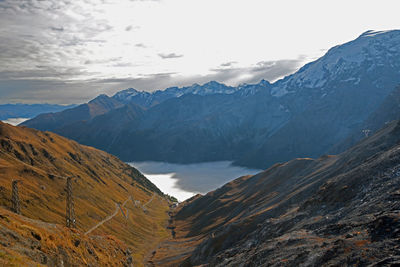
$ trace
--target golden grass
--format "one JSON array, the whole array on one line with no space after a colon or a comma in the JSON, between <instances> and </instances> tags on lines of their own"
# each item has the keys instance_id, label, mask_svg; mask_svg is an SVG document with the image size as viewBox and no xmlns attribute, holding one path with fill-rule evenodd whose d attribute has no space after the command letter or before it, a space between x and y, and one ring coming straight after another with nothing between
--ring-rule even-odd
<instances>
[{"instance_id":1,"label":"golden grass","mask_svg":"<svg viewBox=\"0 0 400 267\"><path fill-rule=\"evenodd\" d=\"M10 207L11 191L11 181L17 179L22 181L19 186L22 215L37 220L64 225L65 221L65 210L66 202L65 179L59 177L74 175L76 178L73 182L73 189L78 230L84 232L115 211L115 203L122 203L131 196L143 204L150 200L154 193L158 196L149 204L147 214L139 207L135 207L132 201L128 202L125 208L128 213L128 220L120 212L112 219L94 231L91 235L113 235L122 240L132 247L133 255L136 262L136 266L140 266L145 256L159 240L163 239L169 235L166 229L168 205L168 201L162 196L157 194L160 192L137 171L113 156L102 151L82 145L52 133L38 131L23 127L13 127L0 122L0 205Z\"/></svg>"}]
</instances>

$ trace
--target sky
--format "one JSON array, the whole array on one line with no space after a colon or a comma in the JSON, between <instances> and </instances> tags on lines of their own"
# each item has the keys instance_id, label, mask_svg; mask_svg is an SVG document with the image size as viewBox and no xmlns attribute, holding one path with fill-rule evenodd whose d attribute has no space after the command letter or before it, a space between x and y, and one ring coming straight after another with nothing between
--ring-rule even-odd
<instances>
[{"instance_id":1,"label":"sky","mask_svg":"<svg viewBox=\"0 0 400 267\"><path fill-rule=\"evenodd\" d=\"M55 103L60 104L83 103L103 93L111 95L118 91L131 87L141 90L152 91L174 86L183 86L215 80L230 85L258 82L262 79L274 81L294 72L303 65L324 55L329 48L354 39L367 30L381 30L400 29L398 14L400 0L301 0L282 0L278 1L258 0L0 0L0 103Z\"/></svg>"}]
</instances>

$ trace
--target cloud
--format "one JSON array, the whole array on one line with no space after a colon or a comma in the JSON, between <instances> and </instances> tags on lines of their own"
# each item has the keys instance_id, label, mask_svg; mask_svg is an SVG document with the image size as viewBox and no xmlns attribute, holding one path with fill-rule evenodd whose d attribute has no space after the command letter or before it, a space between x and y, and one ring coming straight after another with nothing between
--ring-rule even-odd
<instances>
[{"instance_id":1,"label":"cloud","mask_svg":"<svg viewBox=\"0 0 400 267\"><path fill-rule=\"evenodd\" d=\"M150 91L175 86L183 86L195 83L203 83L213 80L231 85L257 82L262 79L273 80L293 72L299 65L301 60L261 61L251 66L242 66L240 57L232 57L228 53L221 58L212 56L214 50L220 49L219 42L208 42L187 38L180 40L181 33L167 40L170 36L168 30L160 32L161 27L142 11L153 12L158 10L160 16L166 13L155 3L137 3L143 0L126 1L96 0L49 0L43 1L21 0L0 0L0 103L15 102L33 103L44 102L65 104L85 102L101 93L111 94L129 87ZM204 58L197 52L207 44L213 45L211 50L204 49ZM200 74L196 75L182 75L182 71ZM146 23L137 25L138 21L148 19ZM158 53L161 51L179 51L174 53ZM247 61L248 53L247 48L243 47ZM165 29L177 29L169 25L165 25ZM202 66L198 72L197 63ZM173 4L170 10L176 10ZM238 61L229 61L229 57ZM184 50L193 46L192 50ZM165 39L165 43L158 41Z\"/></svg>"},{"instance_id":2,"label":"cloud","mask_svg":"<svg viewBox=\"0 0 400 267\"><path fill-rule=\"evenodd\" d=\"M256 83L263 79L271 81L274 81L296 71L303 62L303 58L293 60L261 61L249 67L235 68L220 67L211 70L211 73L207 75L182 75L176 72L169 72L141 75L136 78L111 78L67 81L62 77L76 76L85 70L78 68L66 68L59 79L50 79L53 74L51 69L45 69L40 75L48 77L45 79L32 79L40 74L38 72L8 73L4 72L0 73L0 104L5 103L38 103L77 104L86 102L100 94L104 93L111 95L121 90L132 87L139 90L152 91L159 90L174 86L187 86L196 83L202 84L212 80L234 86L244 83ZM126 63L128 67L130 63Z\"/></svg>"},{"instance_id":3,"label":"cloud","mask_svg":"<svg viewBox=\"0 0 400 267\"><path fill-rule=\"evenodd\" d=\"M143 48L147 48L148 47L144 44L142 43L139 43L135 44L135 47Z\"/></svg>"},{"instance_id":4,"label":"cloud","mask_svg":"<svg viewBox=\"0 0 400 267\"><path fill-rule=\"evenodd\" d=\"M82 68L80 64L92 56L94 46L98 46L108 41L100 36L104 33L112 31L113 27L104 19L96 18L94 10L95 6L89 1L62 1L57 0L41 1L14 0L0 2L0 25L6 25L0 27L2 34L0 45L0 72L22 72L12 76L22 76L30 72L34 75L38 70L37 65L45 66L53 72L53 79L64 75L66 68ZM87 70L80 72L75 72L76 75L87 74ZM39 73L38 78L51 74L47 71L44 76ZM52 25L56 20L58 25Z\"/></svg>"},{"instance_id":5,"label":"cloud","mask_svg":"<svg viewBox=\"0 0 400 267\"><path fill-rule=\"evenodd\" d=\"M179 58L183 57L183 55L179 55L174 53L165 54L167 53L160 53L157 55L163 59L166 59Z\"/></svg>"},{"instance_id":6,"label":"cloud","mask_svg":"<svg viewBox=\"0 0 400 267\"><path fill-rule=\"evenodd\" d=\"M294 72L299 68L304 61L304 57L299 57L298 59L290 60L264 61L260 61L252 66L246 67L232 67L233 64L226 64L228 63L221 64L221 66L217 68L211 69L213 73L207 76L217 81L222 81L225 83L232 85L237 85L241 83L254 83L258 82L262 79L264 79L272 82L276 80Z\"/></svg>"},{"instance_id":7,"label":"cloud","mask_svg":"<svg viewBox=\"0 0 400 267\"><path fill-rule=\"evenodd\" d=\"M125 30L126 31L128 31L137 30L141 28L140 26L138 26L130 25L126 27Z\"/></svg>"},{"instance_id":8,"label":"cloud","mask_svg":"<svg viewBox=\"0 0 400 267\"><path fill-rule=\"evenodd\" d=\"M64 28L62 27L50 27L51 30L56 31L63 32L64 30Z\"/></svg>"},{"instance_id":9,"label":"cloud","mask_svg":"<svg viewBox=\"0 0 400 267\"><path fill-rule=\"evenodd\" d=\"M236 63L238 62L235 61L232 61L228 62L220 64L221 67L230 67Z\"/></svg>"}]
</instances>

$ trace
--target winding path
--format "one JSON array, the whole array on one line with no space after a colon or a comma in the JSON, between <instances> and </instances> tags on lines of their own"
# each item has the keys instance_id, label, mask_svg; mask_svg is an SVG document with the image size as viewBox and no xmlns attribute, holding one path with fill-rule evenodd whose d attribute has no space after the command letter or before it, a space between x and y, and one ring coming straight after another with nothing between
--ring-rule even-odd
<instances>
[{"instance_id":1,"label":"winding path","mask_svg":"<svg viewBox=\"0 0 400 267\"><path fill-rule=\"evenodd\" d=\"M152 202L155 196L155 194L153 194L151 199L141 207L146 208L146 206Z\"/></svg>"},{"instance_id":2,"label":"winding path","mask_svg":"<svg viewBox=\"0 0 400 267\"><path fill-rule=\"evenodd\" d=\"M129 200L133 200L132 196L130 196L122 203L124 204L120 205L117 203L115 203L116 207L114 213L113 213L100 222L98 223L86 232L85 231L85 235L89 234L90 233L97 228L102 225L106 222L110 220L117 215L119 210L121 210L121 213L125 216L123 217L127 218L127 215L124 214L122 209L126 204ZM152 198L146 203L141 207L146 210L146 206L150 204L153 200L155 196L155 194L153 194Z\"/></svg>"},{"instance_id":3,"label":"winding path","mask_svg":"<svg viewBox=\"0 0 400 267\"><path fill-rule=\"evenodd\" d=\"M122 207L124 207L126 204L131 198L131 196L124 201L122 205L115 203L116 207L114 213L110 215L100 222L86 232L85 231L85 235L89 234L90 233L97 228L106 222L110 220L118 214L118 210L120 210L120 208L122 213Z\"/></svg>"}]
</instances>

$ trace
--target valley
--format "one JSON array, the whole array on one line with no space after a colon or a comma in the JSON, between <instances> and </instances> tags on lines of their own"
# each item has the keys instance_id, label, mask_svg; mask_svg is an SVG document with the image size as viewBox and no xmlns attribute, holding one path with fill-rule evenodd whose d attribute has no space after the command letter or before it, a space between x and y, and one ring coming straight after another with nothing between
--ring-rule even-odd
<instances>
[{"instance_id":1,"label":"valley","mask_svg":"<svg viewBox=\"0 0 400 267\"><path fill-rule=\"evenodd\" d=\"M159 266L164 267L309 266L400 266L400 30L366 31L354 39L321 51L326 53L285 76L276 75L276 80L225 84L214 80L186 85L190 79L205 80L209 75L182 76L178 71L164 72L183 60L202 68L201 63L179 53L158 51L152 56L134 58L135 63L122 61L132 51L155 49L140 42L119 54L117 36L125 35L124 44L131 43L132 34L140 36L141 27L103 25L106 19L93 22L88 10L84 23L71 28L77 33L88 19L93 27L85 38L99 45L99 50L68 48L86 42L72 35L59 36L70 28L51 25L49 36L58 36L60 51L53 52L59 57L76 52L75 57L62 60L39 61L48 52L33 56L35 65L17 75L2 72L3 77L21 79L25 73L31 87L38 81L49 84L38 91L42 104L0 104L0 141L0 266ZM236 67L237 61L221 62L207 70L217 77L225 77L224 82L249 77L261 77L266 70L274 70L289 59L275 61L260 61L251 67ZM141 91L131 87L131 83L149 86L156 79L180 82L185 85ZM17 96L0 83L11 101L39 97L34 93ZM106 58L94 60L109 39L115 41ZM131 77L136 67L157 58L148 68L152 74L144 72ZM77 100L80 105L44 104L44 98L55 103L61 99ZM124 77L104 75L111 69L128 67ZM50 79L57 66L43 67L47 61L62 65L62 71ZM120 32L102 40L96 38L116 29ZM136 4L147 5L149 1L125 1L124 5ZM110 89L118 84L126 86L124 90ZM4 1L0 1L0 13L6 11ZM23 4L11 10L16 13L25 8ZM101 5L112 6L112 1L100 1ZM27 50L36 51L44 42ZM50 10L55 4L37 9ZM44 1L29 1L33 6ZM106 8L99 12L104 15L110 10ZM69 59L77 61L67 67ZM174 39L167 36L165 44ZM32 37L25 33L22 39ZM159 66L161 73L153 72Z\"/></svg>"},{"instance_id":2,"label":"valley","mask_svg":"<svg viewBox=\"0 0 400 267\"><path fill-rule=\"evenodd\" d=\"M152 182L164 192L172 196L176 197L179 201L183 201L197 194L204 194L217 188L237 177L245 175L256 174L262 170L249 169L231 165L231 162L221 161L223 162L211 162L192 164L174 164L163 162L138 162L128 163L140 171Z\"/></svg>"}]
</instances>

